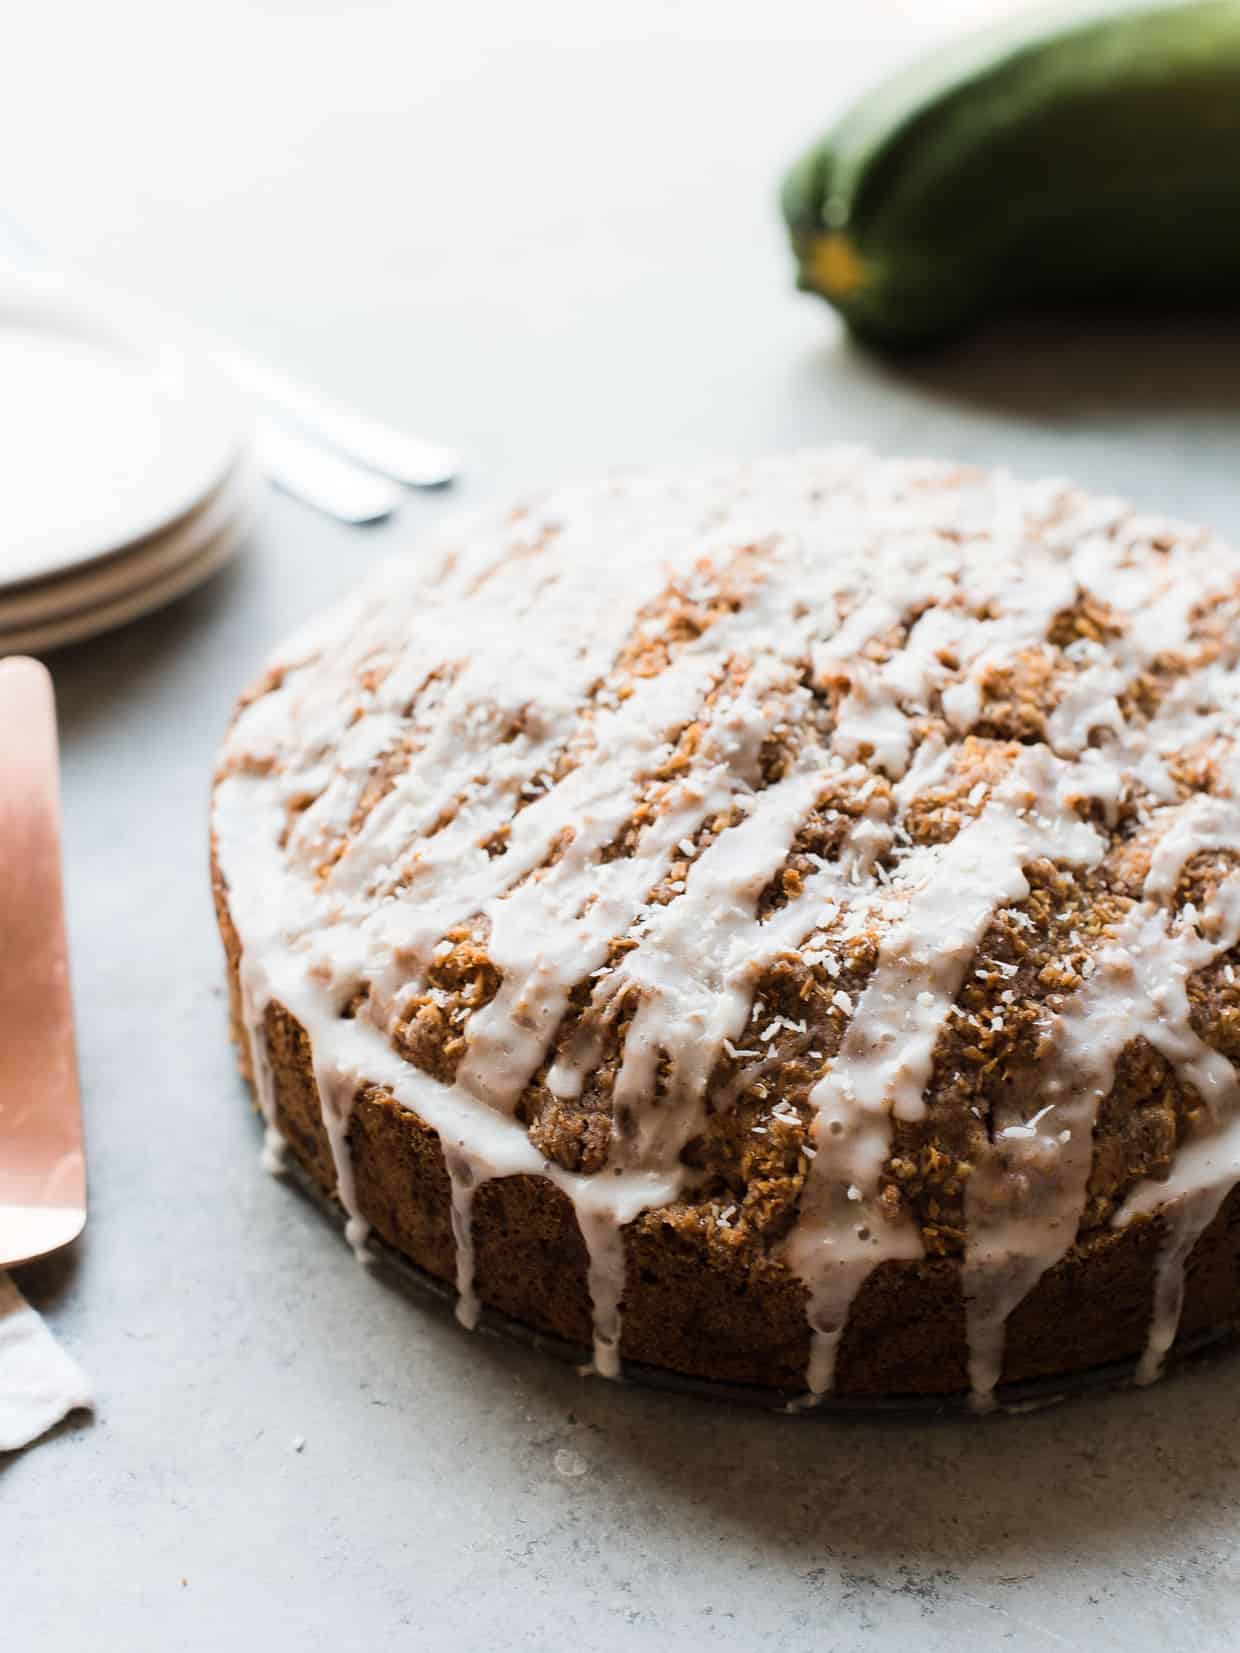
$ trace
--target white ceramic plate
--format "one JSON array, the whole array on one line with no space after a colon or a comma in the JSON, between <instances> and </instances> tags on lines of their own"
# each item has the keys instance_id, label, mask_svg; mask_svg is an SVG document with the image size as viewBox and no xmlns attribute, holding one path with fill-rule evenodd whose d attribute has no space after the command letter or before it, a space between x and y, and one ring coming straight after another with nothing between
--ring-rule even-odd
<instances>
[{"instance_id":1,"label":"white ceramic plate","mask_svg":"<svg viewBox=\"0 0 1240 1653\"><path fill-rule=\"evenodd\" d=\"M0 288L0 453L3 457L3 496L0 514L0 586L55 575L149 537L196 509L223 481L243 447L239 414L202 365L185 354L158 327L148 330L53 283L30 283L6 277Z\"/></svg>"},{"instance_id":2,"label":"white ceramic plate","mask_svg":"<svg viewBox=\"0 0 1240 1653\"><path fill-rule=\"evenodd\" d=\"M162 533L140 542L135 547L49 580L23 584L0 592L0 635L18 629L42 625L115 600L149 585L188 562L227 527L240 525L251 512L255 491L254 477L247 468L237 467L201 507Z\"/></svg>"},{"instance_id":3,"label":"white ceramic plate","mask_svg":"<svg viewBox=\"0 0 1240 1653\"><path fill-rule=\"evenodd\" d=\"M190 559L152 582L113 600L82 609L46 623L0 631L0 657L15 653L41 653L110 631L176 600L207 580L237 553L244 542L250 523L244 515L220 531Z\"/></svg>"}]
</instances>

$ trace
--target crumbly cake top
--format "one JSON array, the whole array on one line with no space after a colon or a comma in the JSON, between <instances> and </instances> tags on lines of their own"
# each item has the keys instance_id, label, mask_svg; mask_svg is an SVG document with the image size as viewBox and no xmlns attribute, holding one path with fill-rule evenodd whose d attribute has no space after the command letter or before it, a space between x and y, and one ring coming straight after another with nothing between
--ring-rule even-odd
<instances>
[{"instance_id":1,"label":"crumbly cake top","mask_svg":"<svg viewBox=\"0 0 1240 1653\"><path fill-rule=\"evenodd\" d=\"M286 644L242 708L226 744L215 800L216 846L243 948L242 983L253 1044L273 998L308 1028L343 1200L352 1205L346 1129L354 1095L381 1085L439 1130L453 1184L463 1316L473 1313L468 1201L484 1178L527 1170L549 1176L573 1198L591 1258L598 1366L615 1368L623 1286L622 1225L658 1208L708 1227L713 1242L778 1255L805 1281L813 1348L807 1386L825 1392L852 1297L875 1264L932 1254L962 1259L975 1393L985 1402L999 1374L1006 1316L1084 1229L1162 1210L1168 1225L1146 1372L1174 1333L1184 1257L1240 1173L1233 1055L1240 1055L1237 734L1240 556L1208 535L1053 482L838 450L691 476L635 476L556 492L481 519L379 571L355 595Z\"/></svg>"}]
</instances>

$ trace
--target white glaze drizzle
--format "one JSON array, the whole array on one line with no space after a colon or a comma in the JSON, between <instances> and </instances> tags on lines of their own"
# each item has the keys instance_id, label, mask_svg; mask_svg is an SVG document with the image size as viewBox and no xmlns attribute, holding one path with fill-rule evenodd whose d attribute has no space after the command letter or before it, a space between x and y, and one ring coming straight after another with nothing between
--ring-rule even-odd
<instances>
[{"instance_id":1,"label":"white glaze drizzle","mask_svg":"<svg viewBox=\"0 0 1240 1653\"><path fill-rule=\"evenodd\" d=\"M1100 859L1104 845L1092 829L1058 808L1056 763L1036 748L1019 761L992 802L947 845L909 855L900 872L912 890L907 907L885 936L875 969L835 1060L812 1094L815 1155L802 1197L801 1217L787 1251L793 1268L811 1284L808 1310L812 1337L807 1386L816 1395L832 1387L836 1355L854 1297L878 1260L918 1260L923 1252L918 1228L905 1210L884 1204L880 1179L890 1153L890 1119L920 1120L925 1114L924 1096L939 1035L996 907L1023 900L1030 891L1021 869L1041 855L1071 864L1090 865Z\"/></svg>"},{"instance_id":2,"label":"white glaze drizzle","mask_svg":"<svg viewBox=\"0 0 1240 1653\"><path fill-rule=\"evenodd\" d=\"M882 1195L892 1118L918 1119L939 1033L996 907L1023 900L1030 859L1088 868L1106 846L1080 814L1093 801L1111 822L1126 797L1141 794L1156 842L1145 902L1056 1020L1045 1125L1020 1125L970 1183L966 1276L974 1389L983 1404L998 1379L1007 1314L1072 1244L1084 1199L1092 1119L1125 1042L1144 1033L1193 1084L1211 1087L1224 1148L1199 1165L1188 1143L1169 1184L1132 1194L1122 1220L1173 1204L1150 1347L1174 1336L1184 1259L1235 1177L1231 1067L1188 1030L1182 980L1236 940L1229 926L1209 943L1164 912L1184 861L1201 848L1240 847L1240 824L1228 799L1179 800L1167 761L1192 741L1230 737L1238 696L1233 660L1207 661L1173 682L1152 720L1126 720L1124 693L1159 654L1188 644L1193 610L1236 585L1236 554L1053 483L1028 485L940 466L881 464L843 450L688 479L642 478L565 492L462 534L441 556L396 563L280 651L281 682L244 709L230 737L214 806L217 847L241 944L243 1015L263 1117L276 1129L263 1017L275 999L306 1027L350 1238L364 1243L347 1142L352 1101L366 1083L382 1087L439 1132L451 1185L461 1320L476 1319L471 1212L477 1188L491 1176L545 1175L571 1200L588 1250L597 1371L618 1370L626 1223L682 1192L681 1150L705 1122L709 1083L723 1047L743 1034L763 969L812 935L829 903L877 927L879 962L812 1097L814 1158L786 1255L809 1288L812 1392L826 1392L850 1303L875 1264L921 1256L917 1224ZM917 725L935 702L958 737L981 717L995 676L1041 654L1061 685L1044 744L1030 746L947 844L905 852L882 874L906 810L949 778L957 749ZM592 976L597 1017L634 1007L619 1066L611 1162L598 1176L567 1172L535 1152L512 1110L549 1053L548 1089L571 1100L598 1059L597 1038L555 1047L572 988ZM490 1004L469 1014L455 1083L444 1086L399 1057L389 1037L449 929L477 923L502 984ZM827 785L872 786L871 772L896 783L796 897L762 921L756 904ZM712 601L729 580L737 597L618 697L607 686L620 650L660 623L641 619L672 582L688 601ZM1058 651L1045 644L1050 623L1083 592L1098 593L1122 619L1120 635ZM628 856L605 857L691 720L702 735ZM652 908L646 900L702 826L721 817L733 822L695 850L676 897ZM394 748L404 757L388 794L350 825L369 778ZM791 753L782 779L762 784L763 746L782 737ZM814 695L835 697L834 723L814 717ZM370 995L354 1017L341 1012L358 987ZM1174 1004L1159 971L1182 970ZM608 967L613 940L637 942ZM504 828L506 854L481 847ZM1075 1062L1089 1083L1062 1080Z\"/></svg>"},{"instance_id":3,"label":"white glaze drizzle","mask_svg":"<svg viewBox=\"0 0 1240 1653\"><path fill-rule=\"evenodd\" d=\"M450 1181L451 1221L455 1248L457 1300L454 1313L461 1325L470 1330L476 1327L481 1307L475 1286L475 1250L472 1225L474 1200L478 1181L471 1159L458 1148L444 1148L444 1160Z\"/></svg>"},{"instance_id":4,"label":"white glaze drizzle","mask_svg":"<svg viewBox=\"0 0 1240 1653\"><path fill-rule=\"evenodd\" d=\"M1110 1091L1122 1051L1139 1037L1148 1041L1199 1093L1216 1125L1233 1116L1240 1087L1230 1062L1202 1042L1189 1025L1188 978L1235 945L1240 931L1234 888L1226 885L1213 914L1221 928L1212 942L1166 911L1185 860L1210 843L1198 841L1187 818L1203 813L1191 803L1161 842L1144 885L1144 895L1097 958L1094 973L1061 1010L1053 1027L1035 1124L999 1131L993 1152L969 1181L966 1204L968 1239L964 1277L969 1323L970 1374L975 1407L989 1409L1001 1372L1007 1317L1047 1270L1063 1259L1076 1238L1092 1162L1092 1135L1098 1110ZM1118 1225L1163 1206L1176 1231L1161 1257L1149 1343L1141 1370L1156 1366L1174 1338L1182 1295L1183 1264L1235 1178L1213 1196L1214 1184L1193 1179L1188 1200L1179 1202L1171 1185L1151 1182L1138 1186L1115 1219ZM1240 816L1230 804L1238 834L1231 840L1240 846ZM1227 1159L1240 1160L1240 1141Z\"/></svg>"},{"instance_id":5,"label":"white glaze drizzle","mask_svg":"<svg viewBox=\"0 0 1240 1653\"><path fill-rule=\"evenodd\" d=\"M242 955L239 973L239 981L243 1028L251 1064L251 1075L255 1094L264 1123L264 1138L261 1157L264 1169L274 1176L282 1174L286 1161L286 1142L275 1120L274 1080L263 1022L270 995L266 987L261 957L252 950Z\"/></svg>"}]
</instances>

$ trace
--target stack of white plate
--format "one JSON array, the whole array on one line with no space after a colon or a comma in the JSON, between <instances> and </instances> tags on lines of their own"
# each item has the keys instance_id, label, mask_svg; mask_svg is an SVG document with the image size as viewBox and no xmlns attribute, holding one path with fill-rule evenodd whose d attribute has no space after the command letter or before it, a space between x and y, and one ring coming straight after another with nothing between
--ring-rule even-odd
<instances>
[{"instance_id":1,"label":"stack of white plate","mask_svg":"<svg viewBox=\"0 0 1240 1653\"><path fill-rule=\"evenodd\" d=\"M0 654L46 650L95 635L161 606L197 586L237 552L248 530L254 490L238 408L202 365L159 330L136 327L126 318L52 285L6 284L0 290Z\"/></svg>"}]
</instances>

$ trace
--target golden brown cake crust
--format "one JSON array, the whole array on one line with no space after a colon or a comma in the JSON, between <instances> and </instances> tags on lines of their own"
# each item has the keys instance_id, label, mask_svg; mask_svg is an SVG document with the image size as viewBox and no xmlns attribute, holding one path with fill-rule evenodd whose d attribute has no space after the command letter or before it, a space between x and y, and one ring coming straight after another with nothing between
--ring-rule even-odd
<instances>
[{"instance_id":1,"label":"golden brown cake crust","mask_svg":"<svg viewBox=\"0 0 1240 1653\"><path fill-rule=\"evenodd\" d=\"M625 1232L626 1273L622 1357L699 1378L800 1392L809 1343L804 1286L777 1260L713 1246L696 1214L663 1210L643 1214ZM1008 1321L1003 1384L1066 1375L1139 1356L1146 1338L1162 1221L1158 1217L1120 1229L1094 1229L1045 1275ZM869 1277L854 1305L838 1357L835 1392L843 1397L946 1396L967 1390L967 1348L959 1263L932 1257L918 1264L884 1264ZM523 1176L489 1181L479 1190L473 1211L480 1299L514 1319L588 1349L592 1332L586 1253L570 1202L546 1179ZM370 1086L356 1098L349 1135L360 1210L384 1241L427 1272L450 1284L456 1271L449 1182L436 1132L381 1090ZM278 1126L294 1159L325 1195L335 1195L335 1173L305 1031L279 1004L271 1004L264 1022L274 1075ZM1199 1241L1188 1268L1179 1342L1228 1322L1236 1315L1240 1274L1240 1190L1233 1192ZM240 1012L240 946L229 914L227 890L212 852L213 893L227 960L232 1027L242 1072L250 1078L248 1043Z\"/></svg>"}]
</instances>

